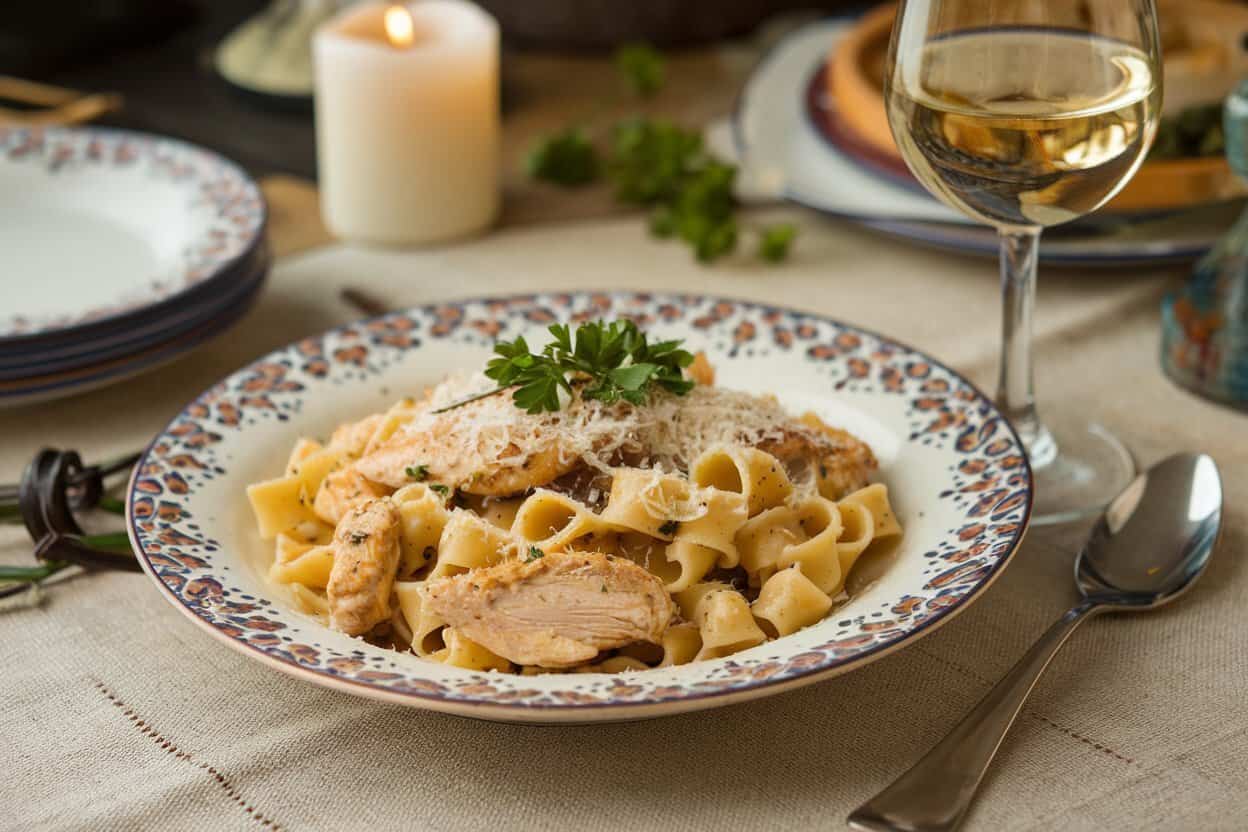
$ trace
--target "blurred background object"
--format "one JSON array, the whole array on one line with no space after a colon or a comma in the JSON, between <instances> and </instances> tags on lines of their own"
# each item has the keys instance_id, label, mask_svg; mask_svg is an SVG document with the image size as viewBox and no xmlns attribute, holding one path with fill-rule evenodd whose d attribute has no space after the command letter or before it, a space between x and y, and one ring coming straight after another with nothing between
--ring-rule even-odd
<instances>
[{"instance_id":1,"label":"blurred background object","mask_svg":"<svg viewBox=\"0 0 1248 832\"><path fill-rule=\"evenodd\" d=\"M1163 305L1162 365L1175 382L1197 394L1248 411L1248 211L1221 240L1196 266L1191 279L1184 287L1167 298ZM1243 81L1227 98L1224 110L1224 129L1227 140L1226 155L1236 175L1248 181L1248 81Z\"/></svg>"},{"instance_id":2,"label":"blurred background object","mask_svg":"<svg viewBox=\"0 0 1248 832\"><path fill-rule=\"evenodd\" d=\"M194 19L195 6L186 0L60 0L54 4L35 0L10 0L4 5L0 37L0 73L16 75L37 75L75 64L87 63L110 55L122 49L154 43L165 38Z\"/></svg>"},{"instance_id":3,"label":"blurred background object","mask_svg":"<svg viewBox=\"0 0 1248 832\"><path fill-rule=\"evenodd\" d=\"M391 245L425 244L480 232L496 221L500 208L499 163L499 30L494 18L467 0L423 0L407 7L378 2L357 3L322 26L314 37L318 174L324 224L341 238L364 243Z\"/></svg>"},{"instance_id":4,"label":"blurred background object","mask_svg":"<svg viewBox=\"0 0 1248 832\"><path fill-rule=\"evenodd\" d=\"M1165 66L1163 118L1154 147L1145 165L1105 209L1110 213L1165 211L1238 197L1248 193L1248 186L1232 176L1222 153L1221 102L1238 80L1248 74L1248 6L1223 0L1165 0L1158 5ZM846 39L838 44L828 60L827 88L836 106L836 119L851 145L859 145L890 162L897 175L907 175L888 127L883 98L883 71L896 5L887 3L869 13Z\"/></svg>"},{"instance_id":5,"label":"blurred background object","mask_svg":"<svg viewBox=\"0 0 1248 832\"><path fill-rule=\"evenodd\" d=\"M776 14L798 10L813 10L832 13L860 10L872 4L861 0L734 0L730 3L710 0L548 0L481 0L480 4L498 19L508 41L524 48L604 49L635 41L645 41L660 47L687 47L747 34Z\"/></svg>"},{"instance_id":6,"label":"blurred background object","mask_svg":"<svg viewBox=\"0 0 1248 832\"><path fill-rule=\"evenodd\" d=\"M302 109L310 108L313 91L313 68L311 52L311 37L316 28L348 4L350 0L272 0L264 10L245 21L227 35L217 47L213 61L215 69L223 79L245 93L262 96L268 103Z\"/></svg>"}]
</instances>

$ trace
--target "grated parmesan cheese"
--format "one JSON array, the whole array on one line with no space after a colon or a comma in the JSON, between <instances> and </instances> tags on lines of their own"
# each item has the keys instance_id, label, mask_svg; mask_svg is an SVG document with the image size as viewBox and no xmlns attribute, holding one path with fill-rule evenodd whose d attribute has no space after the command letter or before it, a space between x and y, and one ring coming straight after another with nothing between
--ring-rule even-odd
<instances>
[{"instance_id":1,"label":"grated parmesan cheese","mask_svg":"<svg viewBox=\"0 0 1248 832\"><path fill-rule=\"evenodd\" d=\"M642 407L620 402L610 404L573 397L560 411L529 414L514 406L509 392L488 397L440 414L432 411L493 388L493 382L480 374L452 376L430 391L429 406L399 430L405 435L435 436L439 447L455 459L456 468L484 471L523 465L539 454L554 454L563 466L579 461L604 473L623 463L669 473L684 472L702 451L720 444L779 444L795 440L826 453L836 447L827 437L789 415L775 398L698 384L684 397L657 390Z\"/></svg>"}]
</instances>

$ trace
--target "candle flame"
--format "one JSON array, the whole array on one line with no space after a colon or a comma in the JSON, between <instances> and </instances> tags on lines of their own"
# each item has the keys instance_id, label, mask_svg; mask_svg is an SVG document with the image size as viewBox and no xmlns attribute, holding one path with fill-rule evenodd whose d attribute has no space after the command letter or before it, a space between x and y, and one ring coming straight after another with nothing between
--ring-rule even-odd
<instances>
[{"instance_id":1,"label":"candle flame","mask_svg":"<svg viewBox=\"0 0 1248 832\"><path fill-rule=\"evenodd\" d=\"M405 6L395 5L386 9L384 16L384 26L388 40L395 47L403 48L411 46L414 41L414 24L411 14Z\"/></svg>"}]
</instances>

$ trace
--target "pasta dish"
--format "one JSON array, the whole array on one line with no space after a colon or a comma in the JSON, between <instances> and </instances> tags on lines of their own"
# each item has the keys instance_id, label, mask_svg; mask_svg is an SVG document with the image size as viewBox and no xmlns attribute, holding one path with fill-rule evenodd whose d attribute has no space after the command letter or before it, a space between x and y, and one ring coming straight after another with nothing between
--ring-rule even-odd
<instances>
[{"instance_id":1,"label":"pasta dish","mask_svg":"<svg viewBox=\"0 0 1248 832\"><path fill-rule=\"evenodd\" d=\"M500 344L487 372L451 376L418 399L405 398L386 411L342 425L325 441L299 439L281 475L247 488L261 537L274 543L268 580L285 586L300 609L339 631L462 668L526 673L641 670L727 656L815 624L846 598L846 577L874 541L902 534L884 484L870 482L877 463L867 444L811 414L790 415L775 398L719 388L705 356L687 354L676 341L650 345L631 325L598 325L595 353L562 328L552 328L558 343L532 355L522 340ZM615 353L601 346L616 335L624 340Z\"/></svg>"}]
</instances>

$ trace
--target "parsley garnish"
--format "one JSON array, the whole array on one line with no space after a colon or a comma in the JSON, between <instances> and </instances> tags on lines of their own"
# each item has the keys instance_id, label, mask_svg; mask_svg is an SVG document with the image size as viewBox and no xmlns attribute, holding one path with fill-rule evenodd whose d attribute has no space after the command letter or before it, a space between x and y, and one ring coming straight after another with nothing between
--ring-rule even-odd
<instances>
[{"instance_id":1,"label":"parsley garnish","mask_svg":"<svg viewBox=\"0 0 1248 832\"><path fill-rule=\"evenodd\" d=\"M571 396L575 382L583 398L611 403L622 400L637 405L643 404L650 391L657 387L680 396L688 393L695 384L684 377L682 370L693 362L693 355L680 347L683 341L673 340L650 343L633 321L621 320L608 324L598 321L580 324L574 332L565 324L556 324L548 327L553 339L538 353L533 353L522 336L512 341L500 341L495 346L496 357L489 361L484 374L496 382L496 389L452 404L435 412L443 412L505 389L514 388L513 399L517 407L530 413L555 412L561 410L560 389Z\"/></svg>"},{"instance_id":2,"label":"parsley garnish","mask_svg":"<svg viewBox=\"0 0 1248 832\"><path fill-rule=\"evenodd\" d=\"M646 207L650 211L649 228L655 237L681 239L690 245L699 261L710 262L736 250L740 236L736 215L740 206L733 189L738 167L715 159L705 148L701 132L665 120L638 116L596 130L599 148L584 127L573 125L540 140L526 158L525 167L529 177L567 187L586 185L605 177L613 187L617 201ZM664 83L664 58L651 47L636 43L617 50L614 65L630 88L643 97L655 94ZM786 257L796 234L795 226L785 224L757 230L757 256L765 262L779 262Z\"/></svg>"},{"instance_id":3,"label":"parsley garnish","mask_svg":"<svg viewBox=\"0 0 1248 832\"><path fill-rule=\"evenodd\" d=\"M418 482L424 481L429 476L429 471L427 465L422 465L409 466L404 469L405 474L408 478Z\"/></svg>"},{"instance_id":4,"label":"parsley garnish","mask_svg":"<svg viewBox=\"0 0 1248 832\"><path fill-rule=\"evenodd\" d=\"M526 563L530 563L545 556L545 552L536 546L530 546L524 562Z\"/></svg>"},{"instance_id":5,"label":"parsley garnish","mask_svg":"<svg viewBox=\"0 0 1248 832\"><path fill-rule=\"evenodd\" d=\"M790 224L779 224L764 229L761 233L759 244L759 257L769 262L778 262L786 258L791 244L797 233L796 227Z\"/></svg>"},{"instance_id":6,"label":"parsley garnish","mask_svg":"<svg viewBox=\"0 0 1248 832\"><path fill-rule=\"evenodd\" d=\"M617 49L613 58L615 67L633 92L642 97L652 97L663 85L665 78L665 63L662 55L649 44L641 43L624 44Z\"/></svg>"},{"instance_id":7,"label":"parsley garnish","mask_svg":"<svg viewBox=\"0 0 1248 832\"><path fill-rule=\"evenodd\" d=\"M444 484L435 484L428 485L429 489L441 495L444 499L448 497L450 493L450 487Z\"/></svg>"},{"instance_id":8,"label":"parsley garnish","mask_svg":"<svg viewBox=\"0 0 1248 832\"><path fill-rule=\"evenodd\" d=\"M584 130L579 127L571 127L540 140L530 151L525 160L526 171L531 178L567 187L586 184L598 179L600 167L597 151Z\"/></svg>"},{"instance_id":9,"label":"parsley garnish","mask_svg":"<svg viewBox=\"0 0 1248 832\"><path fill-rule=\"evenodd\" d=\"M668 520L658 528L659 533L666 536L674 535L678 529L679 525L678 521L674 520Z\"/></svg>"}]
</instances>

